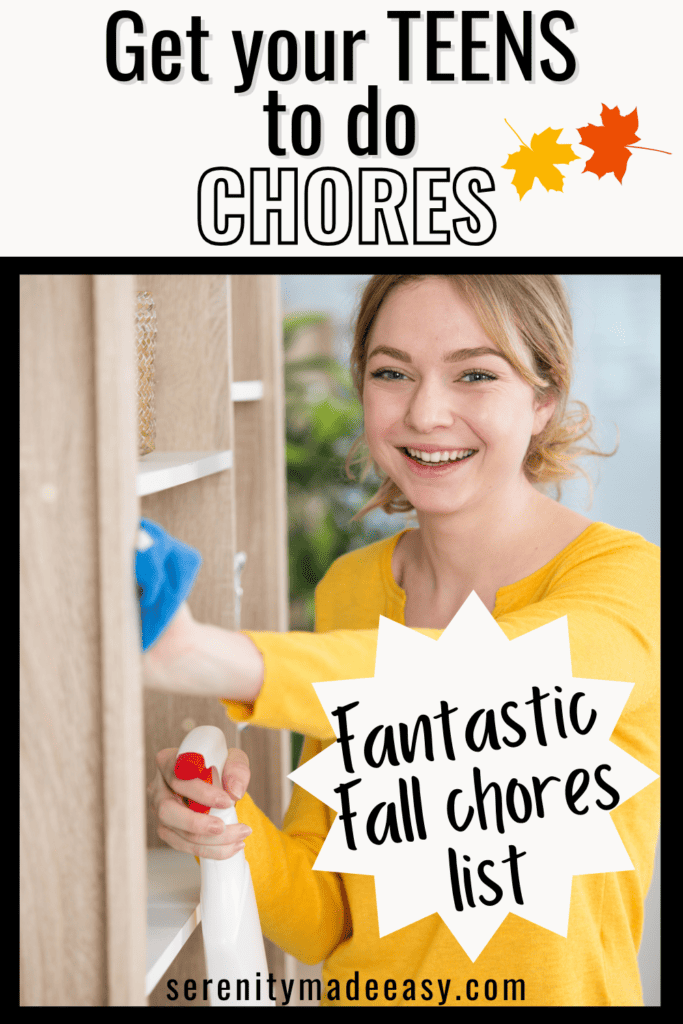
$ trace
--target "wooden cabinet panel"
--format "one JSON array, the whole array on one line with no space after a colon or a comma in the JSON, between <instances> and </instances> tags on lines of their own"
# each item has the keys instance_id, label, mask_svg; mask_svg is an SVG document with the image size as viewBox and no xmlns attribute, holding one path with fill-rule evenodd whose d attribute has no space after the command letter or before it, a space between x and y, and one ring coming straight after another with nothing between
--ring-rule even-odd
<instances>
[{"instance_id":1,"label":"wooden cabinet panel","mask_svg":"<svg viewBox=\"0 0 683 1024\"><path fill-rule=\"evenodd\" d=\"M235 554L246 551L240 625L264 629L287 629L287 541L283 390L277 278L215 275L26 276L21 282L21 515L20 520L21 712L20 735L21 806L21 1005L144 1005L146 849L162 845L146 808L146 786L154 774L154 754L164 746L178 746L186 732L197 724L216 724L225 731L229 746L243 745L252 760L254 799L279 826L287 791L282 772L288 735L250 729L239 735L218 701L143 692L140 678L139 615L134 584L134 543L139 517L145 515L200 551L204 561L188 603L197 619L236 629ZM233 452L232 467L137 499L137 414L133 302L136 291L151 291L157 308L156 391L156 452ZM200 927L169 968L200 980L204 975ZM234 380L263 381L262 398L232 402ZM284 977L283 954L268 943L269 969Z\"/></svg>"}]
</instances>

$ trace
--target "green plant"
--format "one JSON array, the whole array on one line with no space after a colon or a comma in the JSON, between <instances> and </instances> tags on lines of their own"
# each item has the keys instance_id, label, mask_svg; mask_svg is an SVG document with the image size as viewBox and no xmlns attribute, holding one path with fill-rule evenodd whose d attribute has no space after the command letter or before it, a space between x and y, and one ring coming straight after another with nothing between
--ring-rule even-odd
<instances>
[{"instance_id":1,"label":"green plant","mask_svg":"<svg viewBox=\"0 0 683 1024\"><path fill-rule=\"evenodd\" d=\"M313 355L285 362L286 439L289 527L289 573L290 629L314 630L314 589L333 561L342 554L387 536L387 528L367 520L351 523L350 518L377 490L379 482L372 472L363 483L349 480L343 466L351 445L363 426L362 409L353 387L349 370L333 358L323 355ZM284 348L287 353L300 329L324 322L326 318L322 312L286 315L283 321ZM292 732L292 771L297 766L304 737Z\"/></svg>"}]
</instances>

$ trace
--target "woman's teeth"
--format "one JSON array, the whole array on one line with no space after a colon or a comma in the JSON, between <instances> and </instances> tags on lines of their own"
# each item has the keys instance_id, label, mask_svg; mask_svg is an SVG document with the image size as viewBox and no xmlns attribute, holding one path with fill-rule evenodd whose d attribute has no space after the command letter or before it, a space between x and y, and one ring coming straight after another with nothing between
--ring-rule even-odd
<instances>
[{"instance_id":1,"label":"woman's teeth","mask_svg":"<svg viewBox=\"0 0 683 1024\"><path fill-rule=\"evenodd\" d=\"M406 448L405 451L413 458L417 461L426 464L432 464L451 461L459 461L475 453L476 450L465 450L445 451L429 453L420 451L415 449Z\"/></svg>"}]
</instances>

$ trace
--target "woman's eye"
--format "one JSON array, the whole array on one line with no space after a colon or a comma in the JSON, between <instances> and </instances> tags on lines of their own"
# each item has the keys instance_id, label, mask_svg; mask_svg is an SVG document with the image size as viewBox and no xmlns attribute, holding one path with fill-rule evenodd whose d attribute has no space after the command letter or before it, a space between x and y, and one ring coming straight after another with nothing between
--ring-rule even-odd
<instances>
[{"instance_id":1,"label":"woman's eye","mask_svg":"<svg viewBox=\"0 0 683 1024\"><path fill-rule=\"evenodd\" d=\"M388 369L383 369L370 373L373 378L385 380L394 380L406 376L399 371ZM485 380L491 381L496 379L495 375L485 371L468 371L458 379L466 381L470 378L475 378L474 382ZM388 374L394 376L384 376Z\"/></svg>"},{"instance_id":2,"label":"woman's eye","mask_svg":"<svg viewBox=\"0 0 683 1024\"><path fill-rule=\"evenodd\" d=\"M494 375L483 371L469 371L460 379L465 379L469 377L474 377L485 380L494 380L496 379Z\"/></svg>"},{"instance_id":3,"label":"woman's eye","mask_svg":"<svg viewBox=\"0 0 683 1024\"><path fill-rule=\"evenodd\" d=\"M376 371L371 373L371 377L385 380L390 379L395 379L404 375L398 371L387 369ZM385 377L384 374L393 374L396 376L389 378Z\"/></svg>"}]
</instances>

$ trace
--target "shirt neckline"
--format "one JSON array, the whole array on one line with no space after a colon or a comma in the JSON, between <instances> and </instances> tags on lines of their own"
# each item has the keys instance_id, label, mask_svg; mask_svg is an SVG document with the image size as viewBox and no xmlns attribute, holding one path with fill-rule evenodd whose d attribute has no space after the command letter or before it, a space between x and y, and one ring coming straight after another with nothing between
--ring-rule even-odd
<instances>
[{"instance_id":1,"label":"shirt neckline","mask_svg":"<svg viewBox=\"0 0 683 1024\"><path fill-rule=\"evenodd\" d=\"M392 568L392 559L394 551L401 537L413 527L407 527L392 537L386 547L383 562L383 573L385 582L393 593L399 600L401 612L404 613L407 594L398 584L393 575ZM494 617L499 603L499 596L531 580L538 575L547 571L557 559L563 556L593 528L602 525L599 521L593 521L583 531L544 565L530 574L510 584L505 585L498 588L493 612Z\"/></svg>"}]
</instances>

